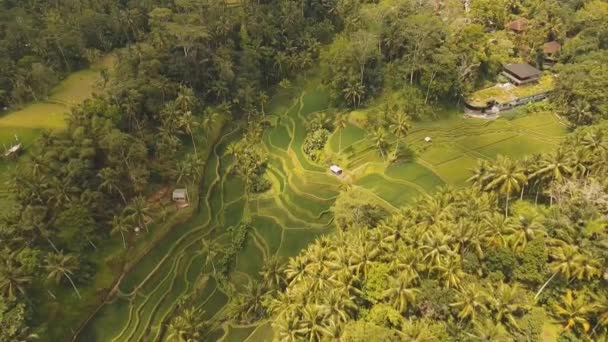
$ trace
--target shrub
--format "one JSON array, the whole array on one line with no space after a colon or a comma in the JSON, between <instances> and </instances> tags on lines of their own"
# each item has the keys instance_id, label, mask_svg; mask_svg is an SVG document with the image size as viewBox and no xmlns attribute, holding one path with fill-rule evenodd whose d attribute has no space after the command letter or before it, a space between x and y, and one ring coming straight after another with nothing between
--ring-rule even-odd
<instances>
[{"instance_id":1,"label":"shrub","mask_svg":"<svg viewBox=\"0 0 608 342\"><path fill-rule=\"evenodd\" d=\"M323 128L314 130L308 133L304 141L303 146L303 150L306 155L313 161L317 161L321 159L321 153L324 148L327 141L329 139L330 133L327 129Z\"/></svg>"}]
</instances>

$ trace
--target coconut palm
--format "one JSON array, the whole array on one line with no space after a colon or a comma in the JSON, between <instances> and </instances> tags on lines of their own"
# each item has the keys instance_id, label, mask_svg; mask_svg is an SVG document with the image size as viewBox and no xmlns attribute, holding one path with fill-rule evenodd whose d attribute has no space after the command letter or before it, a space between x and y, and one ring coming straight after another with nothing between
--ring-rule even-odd
<instances>
[{"instance_id":1,"label":"coconut palm","mask_svg":"<svg viewBox=\"0 0 608 342\"><path fill-rule=\"evenodd\" d=\"M474 174L466 180L471 183L475 186L481 189L487 184L487 179L489 175L490 169L490 165L488 161L484 159L479 159L476 166L470 171Z\"/></svg>"},{"instance_id":2,"label":"coconut palm","mask_svg":"<svg viewBox=\"0 0 608 342\"><path fill-rule=\"evenodd\" d=\"M177 108L183 112L194 111L196 108L197 103L197 99L194 93L193 89L183 85L179 85L178 95L175 100L175 104Z\"/></svg>"},{"instance_id":3,"label":"coconut palm","mask_svg":"<svg viewBox=\"0 0 608 342\"><path fill-rule=\"evenodd\" d=\"M307 260L301 256L297 256L290 259L285 269L285 273L287 281L289 281L289 284L296 283L302 280L307 272L307 268L308 264Z\"/></svg>"},{"instance_id":4,"label":"coconut palm","mask_svg":"<svg viewBox=\"0 0 608 342\"><path fill-rule=\"evenodd\" d=\"M505 342L512 341L511 337L506 330L504 326L500 323L495 323L490 319L486 318L482 320L478 320L473 322L473 331L467 334L473 341L486 342Z\"/></svg>"},{"instance_id":5,"label":"coconut palm","mask_svg":"<svg viewBox=\"0 0 608 342\"><path fill-rule=\"evenodd\" d=\"M547 158L542 159L539 166L539 170L535 172L532 176L539 176L550 181L558 182L562 182L566 176L572 174L572 171L570 167L570 163L569 156L564 149L560 148L554 153L549 154Z\"/></svg>"},{"instance_id":6,"label":"coconut palm","mask_svg":"<svg viewBox=\"0 0 608 342\"><path fill-rule=\"evenodd\" d=\"M405 114L400 112L396 112L391 118L390 130L397 138L394 154L395 156L398 150L399 144L402 138L407 135L407 134L411 128L411 121L409 117Z\"/></svg>"},{"instance_id":7,"label":"coconut palm","mask_svg":"<svg viewBox=\"0 0 608 342\"><path fill-rule=\"evenodd\" d=\"M560 302L552 306L552 311L557 320L563 324L566 330L581 328L583 332L587 333L590 328L589 317L593 310L593 306L587 302L587 298L582 293L575 296L569 288L564 295L560 297Z\"/></svg>"},{"instance_id":8,"label":"coconut palm","mask_svg":"<svg viewBox=\"0 0 608 342\"><path fill-rule=\"evenodd\" d=\"M583 138L580 145L584 147L590 154L596 154L597 152L606 151L608 150L608 140L605 135L603 129L599 128L593 128L586 133Z\"/></svg>"},{"instance_id":9,"label":"coconut palm","mask_svg":"<svg viewBox=\"0 0 608 342\"><path fill-rule=\"evenodd\" d=\"M288 316L281 316L274 321L273 326L278 335L278 341L283 342L297 342L302 341L304 335L307 331L307 329L303 327L301 321L297 315L290 315Z\"/></svg>"},{"instance_id":10,"label":"coconut palm","mask_svg":"<svg viewBox=\"0 0 608 342\"><path fill-rule=\"evenodd\" d=\"M196 144L194 137L194 131L199 127L199 123L192 113L191 111L186 111L180 116L179 121L179 126L187 132L190 135L194 150L195 155L197 152Z\"/></svg>"},{"instance_id":11,"label":"coconut palm","mask_svg":"<svg viewBox=\"0 0 608 342\"><path fill-rule=\"evenodd\" d=\"M128 217L123 214L118 215L114 215L111 221L110 220L110 225L111 229L110 234L113 235L120 233L123 243L125 250L127 247L125 236L125 234L129 234L132 230L133 226L129 217Z\"/></svg>"},{"instance_id":12,"label":"coconut palm","mask_svg":"<svg viewBox=\"0 0 608 342\"><path fill-rule=\"evenodd\" d=\"M569 154L569 159L571 164L572 176L576 178L581 178L587 175L588 171L589 156L587 151L583 148L577 148Z\"/></svg>"},{"instance_id":13,"label":"coconut palm","mask_svg":"<svg viewBox=\"0 0 608 342\"><path fill-rule=\"evenodd\" d=\"M0 265L0 293L6 298L15 298L18 293L25 296L26 294L26 288L33 278L24 273L22 269L17 267L13 262L7 260Z\"/></svg>"},{"instance_id":14,"label":"coconut palm","mask_svg":"<svg viewBox=\"0 0 608 342\"><path fill-rule=\"evenodd\" d=\"M518 216L517 220L512 221L506 228L506 232L508 235L507 239L510 243L511 246L514 251L520 251L526 248L528 242L539 236L546 235L545 228L538 218L525 214Z\"/></svg>"},{"instance_id":15,"label":"coconut palm","mask_svg":"<svg viewBox=\"0 0 608 342\"><path fill-rule=\"evenodd\" d=\"M302 330L309 341L320 341L323 335L324 317L325 319L324 313L321 307L315 304L307 304L302 310L302 315L301 322Z\"/></svg>"},{"instance_id":16,"label":"coconut palm","mask_svg":"<svg viewBox=\"0 0 608 342\"><path fill-rule=\"evenodd\" d=\"M520 287L517 283L510 285L501 282L494 290L493 294L490 300L490 308L493 314L495 321L504 323L518 329L517 318L526 313L530 306L526 291Z\"/></svg>"},{"instance_id":17,"label":"coconut palm","mask_svg":"<svg viewBox=\"0 0 608 342\"><path fill-rule=\"evenodd\" d=\"M355 297L349 294L348 291L341 289L332 289L326 296L319 305L320 305L325 315L325 317L332 321L339 322L347 322L357 310L357 306L354 301Z\"/></svg>"},{"instance_id":18,"label":"coconut palm","mask_svg":"<svg viewBox=\"0 0 608 342\"><path fill-rule=\"evenodd\" d=\"M382 294L396 310L403 313L411 306L415 303L417 293L419 292L414 283L415 279L413 279L406 274L402 274L394 279L394 277L389 280L389 287Z\"/></svg>"},{"instance_id":19,"label":"coconut palm","mask_svg":"<svg viewBox=\"0 0 608 342\"><path fill-rule=\"evenodd\" d=\"M204 311L194 308L186 308L175 317L172 320L167 327L167 341L191 342L200 341L202 338L206 325L202 318L204 314Z\"/></svg>"},{"instance_id":20,"label":"coconut palm","mask_svg":"<svg viewBox=\"0 0 608 342\"><path fill-rule=\"evenodd\" d=\"M148 232L148 221L150 220L151 210L143 196L137 196L132 199L130 204L125 208L125 212L130 214L130 217L141 227L143 226Z\"/></svg>"},{"instance_id":21,"label":"coconut palm","mask_svg":"<svg viewBox=\"0 0 608 342\"><path fill-rule=\"evenodd\" d=\"M277 289L281 287L284 283L283 272L284 267L280 260L277 256L271 256L265 260L264 264L261 271L259 272L266 287L272 289Z\"/></svg>"},{"instance_id":22,"label":"coconut palm","mask_svg":"<svg viewBox=\"0 0 608 342\"><path fill-rule=\"evenodd\" d=\"M488 233L485 237L485 241L488 246L506 246L507 242L506 237L508 231L511 227L512 223L512 218L497 213L493 213L486 216L482 221L484 226L488 229Z\"/></svg>"},{"instance_id":23,"label":"coconut palm","mask_svg":"<svg viewBox=\"0 0 608 342\"><path fill-rule=\"evenodd\" d=\"M478 315L487 312L488 295L484 289L476 283L470 283L458 292L457 301L449 305L458 309L459 309L458 317L462 320L467 320L476 321Z\"/></svg>"},{"instance_id":24,"label":"coconut palm","mask_svg":"<svg viewBox=\"0 0 608 342\"><path fill-rule=\"evenodd\" d=\"M127 202L126 198L120 187L120 176L118 171L111 168L107 167L99 170L98 176L101 180L99 187L100 189L108 191L110 193L118 193L126 206Z\"/></svg>"},{"instance_id":25,"label":"coconut palm","mask_svg":"<svg viewBox=\"0 0 608 342\"><path fill-rule=\"evenodd\" d=\"M45 267L48 272L47 279L53 279L57 285L61 282L61 279L65 277L71 284L78 297L81 298L79 291L72 279L71 275L78 269L79 265L78 261L75 256L69 254L65 254L61 251L53 253L49 253L45 259Z\"/></svg>"},{"instance_id":26,"label":"coconut palm","mask_svg":"<svg viewBox=\"0 0 608 342\"><path fill-rule=\"evenodd\" d=\"M465 274L462 268L461 260L459 255L455 254L454 256L442 258L440 259L440 263L436 266L432 267L431 270L436 273L438 277L440 282L447 288L460 288L462 280Z\"/></svg>"},{"instance_id":27,"label":"coconut palm","mask_svg":"<svg viewBox=\"0 0 608 342\"><path fill-rule=\"evenodd\" d=\"M375 148L380 152L381 156L385 159L385 152L388 145L386 131L383 129L377 129L371 134L370 138Z\"/></svg>"},{"instance_id":28,"label":"coconut palm","mask_svg":"<svg viewBox=\"0 0 608 342\"><path fill-rule=\"evenodd\" d=\"M346 86L342 91L345 99L354 107L358 107L360 104L362 99L365 94L366 90L364 85L357 80L349 80L346 85Z\"/></svg>"},{"instance_id":29,"label":"coconut palm","mask_svg":"<svg viewBox=\"0 0 608 342\"><path fill-rule=\"evenodd\" d=\"M553 279L557 274L561 275L567 279L575 278L582 279L584 278L589 279L600 274L599 262L595 260L591 260L588 256L581 253L577 246L564 243L551 249L550 254L553 261L550 265L550 267L553 273L549 279L544 283L535 296L536 299L544 289Z\"/></svg>"},{"instance_id":30,"label":"coconut palm","mask_svg":"<svg viewBox=\"0 0 608 342\"><path fill-rule=\"evenodd\" d=\"M489 181L485 188L487 190L496 190L505 195L506 199L505 206L505 216L508 216L508 209L510 197L513 192L518 192L526 182L527 178L524 171L518 163L512 159L501 156L499 156L495 165L490 172L488 177Z\"/></svg>"},{"instance_id":31,"label":"coconut palm","mask_svg":"<svg viewBox=\"0 0 608 342\"><path fill-rule=\"evenodd\" d=\"M339 141L338 154L341 150L342 136L342 131L346 128L348 123L348 119L347 115L343 113L338 113L340 114L337 114L334 120L334 126L336 131L338 131L339 135Z\"/></svg>"},{"instance_id":32,"label":"coconut palm","mask_svg":"<svg viewBox=\"0 0 608 342\"><path fill-rule=\"evenodd\" d=\"M608 327L608 296L604 294L603 296L599 295L596 295L595 298L596 305L595 310L597 314L597 322L593 330L594 333L599 325L603 325L604 327Z\"/></svg>"},{"instance_id":33,"label":"coconut palm","mask_svg":"<svg viewBox=\"0 0 608 342\"><path fill-rule=\"evenodd\" d=\"M437 341L437 337L432 326L429 326L428 322L424 320L409 320L404 323L399 335L402 336L404 341L413 342L430 342Z\"/></svg>"}]
</instances>

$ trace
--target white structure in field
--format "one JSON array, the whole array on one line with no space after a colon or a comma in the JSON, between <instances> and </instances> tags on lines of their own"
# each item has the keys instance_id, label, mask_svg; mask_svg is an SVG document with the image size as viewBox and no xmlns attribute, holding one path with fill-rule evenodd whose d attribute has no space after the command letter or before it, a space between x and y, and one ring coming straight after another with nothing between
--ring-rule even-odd
<instances>
[{"instance_id":1,"label":"white structure in field","mask_svg":"<svg viewBox=\"0 0 608 342\"><path fill-rule=\"evenodd\" d=\"M428 143L428 142L432 142L432 138L428 136L424 138L424 141Z\"/></svg>"},{"instance_id":2,"label":"white structure in field","mask_svg":"<svg viewBox=\"0 0 608 342\"><path fill-rule=\"evenodd\" d=\"M335 165L331 165L330 167L330 171L335 175L340 175L344 172L343 171L339 166Z\"/></svg>"},{"instance_id":3,"label":"white structure in field","mask_svg":"<svg viewBox=\"0 0 608 342\"><path fill-rule=\"evenodd\" d=\"M172 196L172 200L176 202L183 203L187 203L189 199L188 198L188 194L187 189L175 189L173 192Z\"/></svg>"}]
</instances>

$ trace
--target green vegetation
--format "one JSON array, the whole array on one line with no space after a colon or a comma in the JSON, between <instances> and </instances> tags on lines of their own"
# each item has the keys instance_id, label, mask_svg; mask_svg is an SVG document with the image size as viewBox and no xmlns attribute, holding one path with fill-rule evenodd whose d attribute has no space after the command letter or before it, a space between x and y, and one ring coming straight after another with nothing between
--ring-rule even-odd
<instances>
[{"instance_id":1,"label":"green vegetation","mask_svg":"<svg viewBox=\"0 0 608 342\"><path fill-rule=\"evenodd\" d=\"M478 107L483 107L494 100L497 103L505 103L513 101L520 98L546 93L552 91L554 87L553 75L547 74L541 77L537 83L528 84L528 85L506 87L501 85L497 85L477 91L469 95L466 101L470 105Z\"/></svg>"},{"instance_id":2,"label":"green vegetation","mask_svg":"<svg viewBox=\"0 0 608 342\"><path fill-rule=\"evenodd\" d=\"M606 171L607 159L605 111L606 1L445 0L441 1L387 0L367 2L345 0L234 2L135 0L116 4L103 0L57 2L0 0L0 105L11 111L0 119L0 138L8 143L18 134L28 153L1 166L3 181L0 224L0 340L162 341L430 340L453 341L602 340L608 332L606 316ZM518 61L544 67L543 43L556 40L563 45L551 73L540 84L493 96L519 96L543 87L556 87L549 100L524 106L490 121L462 117L462 101L475 90L495 84L503 63ZM174 189L187 189L188 204L171 199ZM508 22L526 17L522 34ZM335 163L344 170L339 176L328 169Z\"/></svg>"}]
</instances>

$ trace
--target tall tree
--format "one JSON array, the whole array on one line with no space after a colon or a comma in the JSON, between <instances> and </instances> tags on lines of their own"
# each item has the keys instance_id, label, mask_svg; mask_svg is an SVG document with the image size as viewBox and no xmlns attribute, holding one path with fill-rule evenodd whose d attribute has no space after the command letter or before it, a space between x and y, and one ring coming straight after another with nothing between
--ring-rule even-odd
<instances>
[{"instance_id":1,"label":"tall tree","mask_svg":"<svg viewBox=\"0 0 608 342\"><path fill-rule=\"evenodd\" d=\"M71 276L79 267L78 261L74 255L69 254L65 254L61 251L59 252L49 253L45 259L45 267L48 272L47 279L52 279L58 285L64 277L69 281L78 297L81 298L80 293Z\"/></svg>"}]
</instances>

